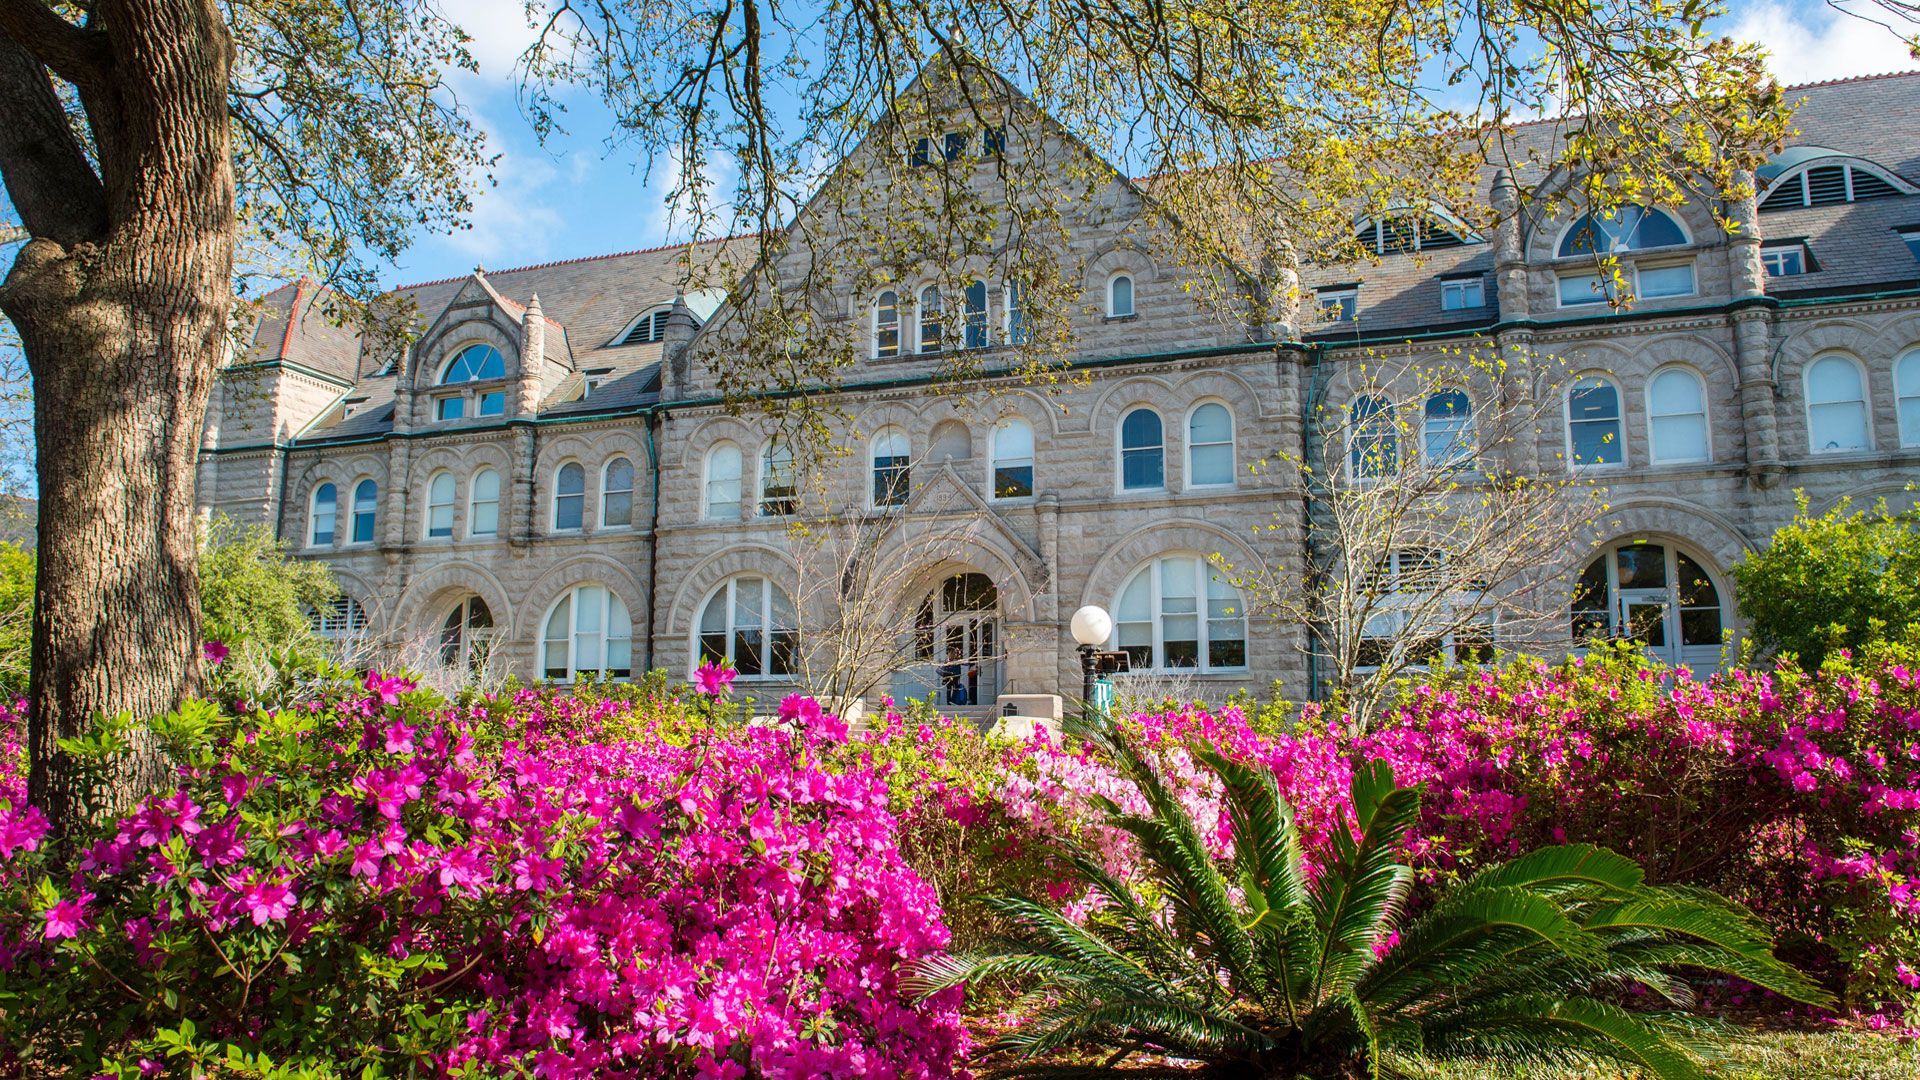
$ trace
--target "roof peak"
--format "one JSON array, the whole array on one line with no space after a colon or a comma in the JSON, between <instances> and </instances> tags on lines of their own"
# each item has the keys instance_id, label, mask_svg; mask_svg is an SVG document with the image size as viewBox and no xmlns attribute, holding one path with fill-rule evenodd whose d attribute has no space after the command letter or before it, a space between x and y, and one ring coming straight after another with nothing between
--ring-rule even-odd
<instances>
[{"instance_id":1,"label":"roof peak","mask_svg":"<svg viewBox=\"0 0 1920 1080\"><path fill-rule=\"evenodd\" d=\"M503 269L476 270L472 273L422 281L394 285L388 290L394 292L431 287L463 281L477 273L492 276L506 275L582 263L651 254L690 247L705 248L754 237L759 234L748 232L694 242L672 243L637 249L567 258Z\"/></svg>"}]
</instances>

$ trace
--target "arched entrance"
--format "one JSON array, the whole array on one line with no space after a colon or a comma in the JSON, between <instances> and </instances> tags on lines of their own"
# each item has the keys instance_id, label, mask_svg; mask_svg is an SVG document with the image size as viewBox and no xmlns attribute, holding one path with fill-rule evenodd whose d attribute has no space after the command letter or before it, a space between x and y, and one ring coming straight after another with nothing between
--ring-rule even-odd
<instances>
[{"instance_id":1,"label":"arched entrance","mask_svg":"<svg viewBox=\"0 0 1920 1080\"><path fill-rule=\"evenodd\" d=\"M1571 632L1576 645L1598 638L1638 640L1649 655L1671 665L1688 667L1701 676L1719 670L1725 630L1730 622L1716 585L1695 556L1667 543L1637 542L1611 546L1587 566L1577 585L1571 607Z\"/></svg>"},{"instance_id":2,"label":"arched entrance","mask_svg":"<svg viewBox=\"0 0 1920 1080\"><path fill-rule=\"evenodd\" d=\"M484 599L472 594L455 604L442 621L440 633L440 658L443 667L477 673L485 667L494 636L494 619Z\"/></svg>"},{"instance_id":3,"label":"arched entrance","mask_svg":"<svg viewBox=\"0 0 1920 1080\"><path fill-rule=\"evenodd\" d=\"M1003 650L999 620L999 595L991 579L979 572L949 574L932 587L916 609L913 630L914 657L919 663L895 682L895 697L931 697L938 707L969 709L994 703L1000 691Z\"/></svg>"}]
</instances>

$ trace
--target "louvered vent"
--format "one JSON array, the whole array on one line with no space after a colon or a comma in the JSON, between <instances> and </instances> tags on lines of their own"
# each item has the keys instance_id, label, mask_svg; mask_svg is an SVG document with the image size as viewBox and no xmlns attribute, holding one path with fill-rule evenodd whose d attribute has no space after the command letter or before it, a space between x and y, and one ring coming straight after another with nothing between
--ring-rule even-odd
<instances>
[{"instance_id":1,"label":"louvered vent","mask_svg":"<svg viewBox=\"0 0 1920 1080\"><path fill-rule=\"evenodd\" d=\"M1844 166L1834 165L1809 169L1806 174L1807 205L1812 206L1832 205L1847 202L1846 170Z\"/></svg>"},{"instance_id":2,"label":"louvered vent","mask_svg":"<svg viewBox=\"0 0 1920 1080\"><path fill-rule=\"evenodd\" d=\"M1801 177L1796 177L1778 188L1761 203L1759 208L1762 212L1775 211L1799 208L1804 205L1804 196Z\"/></svg>"},{"instance_id":3,"label":"louvered vent","mask_svg":"<svg viewBox=\"0 0 1920 1080\"><path fill-rule=\"evenodd\" d=\"M1461 236L1435 221L1428 220L1421 223L1420 247L1424 250L1435 250L1463 246L1466 242Z\"/></svg>"},{"instance_id":4,"label":"louvered vent","mask_svg":"<svg viewBox=\"0 0 1920 1080\"><path fill-rule=\"evenodd\" d=\"M1762 211L1774 211L1810 206L1824 206L1899 195L1900 191L1892 184L1877 174L1846 164L1837 164L1811 168L1784 183L1759 205Z\"/></svg>"},{"instance_id":5,"label":"louvered vent","mask_svg":"<svg viewBox=\"0 0 1920 1080\"><path fill-rule=\"evenodd\" d=\"M1879 176L1860 169L1852 169L1852 192L1854 201L1899 195L1895 187Z\"/></svg>"},{"instance_id":6,"label":"louvered vent","mask_svg":"<svg viewBox=\"0 0 1920 1080\"><path fill-rule=\"evenodd\" d=\"M1369 221L1365 227L1357 233L1355 239L1357 243L1369 249L1377 249L1379 237L1379 224L1375 221Z\"/></svg>"},{"instance_id":7,"label":"louvered vent","mask_svg":"<svg viewBox=\"0 0 1920 1080\"><path fill-rule=\"evenodd\" d=\"M663 339L665 323L670 310L662 308L640 319L619 343L623 346L657 342Z\"/></svg>"}]
</instances>

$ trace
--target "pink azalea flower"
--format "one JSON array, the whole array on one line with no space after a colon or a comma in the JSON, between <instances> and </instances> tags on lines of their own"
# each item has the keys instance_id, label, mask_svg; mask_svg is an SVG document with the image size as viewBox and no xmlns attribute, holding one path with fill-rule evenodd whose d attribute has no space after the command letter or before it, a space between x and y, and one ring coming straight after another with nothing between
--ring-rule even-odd
<instances>
[{"instance_id":1,"label":"pink azalea flower","mask_svg":"<svg viewBox=\"0 0 1920 1080\"><path fill-rule=\"evenodd\" d=\"M382 704L390 706L398 704L398 694L415 689L415 684L401 677L386 677L377 671L369 671L365 677L364 684L366 691L370 694L378 697Z\"/></svg>"},{"instance_id":2,"label":"pink azalea flower","mask_svg":"<svg viewBox=\"0 0 1920 1080\"><path fill-rule=\"evenodd\" d=\"M736 671L729 666L704 663L695 672L695 684L699 691L714 697L724 696L737 675Z\"/></svg>"},{"instance_id":3,"label":"pink azalea flower","mask_svg":"<svg viewBox=\"0 0 1920 1080\"><path fill-rule=\"evenodd\" d=\"M264 926L267 922L285 919L290 913L297 898L291 888L280 882L256 883L244 893L243 902L256 926Z\"/></svg>"},{"instance_id":4,"label":"pink azalea flower","mask_svg":"<svg viewBox=\"0 0 1920 1080\"><path fill-rule=\"evenodd\" d=\"M45 921L44 938L49 941L74 938L87 924L86 906L95 896L91 893L83 893L74 898L58 901L44 913Z\"/></svg>"},{"instance_id":5,"label":"pink azalea flower","mask_svg":"<svg viewBox=\"0 0 1920 1080\"><path fill-rule=\"evenodd\" d=\"M412 753L414 749L414 728L396 720L385 729L384 738L384 748L389 753Z\"/></svg>"},{"instance_id":6,"label":"pink azalea flower","mask_svg":"<svg viewBox=\"0 0 1920 1080\"><path fill-rule=\"evenodd\" d=\"M217 640L209 640L203 644L203 655L208 664L212 666L217 666L225 660L230 653L229 646Z\"/></svg>"}]
</instances>

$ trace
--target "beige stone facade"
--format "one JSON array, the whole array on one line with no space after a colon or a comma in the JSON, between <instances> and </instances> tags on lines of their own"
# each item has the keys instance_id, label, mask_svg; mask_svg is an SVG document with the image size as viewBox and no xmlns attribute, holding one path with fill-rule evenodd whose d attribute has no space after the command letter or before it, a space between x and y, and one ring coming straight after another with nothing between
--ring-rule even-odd
<instances>
[{"instance_id":1,"label":"beige stone facade","mask_svg":"<svg viewBox=\"0 0 1920 1080\"><path fill-rule=\"evenodd\" d=\"M1757 204L1725 208L1752 226L1730 238L1701 207L1665 207L1645 246L1622 245L1642 296L1627 312L1581 301L1582 257L1564 255L1570 222L1510 214L1499 230L1357 267L1303 272L1305 287L1358 284L1350 318L1304 335L1280 334L1202 306L1186 273L1150 255L1138 189L1119 178L1066 221L1082 303L1073 314L1069 378L1047 387L994 371L995 348L1009 334L1008 289L986 281L980 375L957 387L938 375L938 355L913 352L914 316L902 300L900 356L871 358L833 391L847 455L803 465L797 498L804 507L974 522L964 537L901 581L896 626L928 642L887 686L900 693L938 690L966 705L1078 687L1068 616L1085 603L1138 614L1119 643L1211 691L1280 684L1295 697L1310 693L1305 637L1230 598L1204 567L1216 553L1239 567L1287 568L1303 561L1304 496L1286 470L1249 471L1254 460L1310 455L1308 415L1342 369L1385 347L1415 358L1454 346L1553 353L1596 390L1541 434L1531 467L1563 473L1584 431L1613 435L1589 473L1608 488L1612 534L1600 549L1612 616L1634 601L1665 605L1673 659L1710 665L1720 648L1685 639L1686 609L1707 603L1671 580L1694 564L1711 580L1721 627L1739 628L1726 569L1790 518L1799 489L1821 510L1845 496L1907 501L1920 472L1920 135L1920 75L1804 87L1797 142L1759 179ZM799 556L763 478L781 410L729 410L717 397L735 311L715 295L685 294L689 263L713 246L597 257L410 287L423 330L403 356L387 356L328 325L304 285L274 295L251 350L224 377L208 421L200 478L204 506L272 525L301 553L330 563L354 602L328 622L394 638L440 636L483 604L495 657L526 677L659 667L684 677L696 663L703 631L745 666L774 667L781 631L808 618L781 610ZM823 328L872 356L879 288L838 279L816 297ZM875 448L907 447L904 506L874 508ZM944 664L946 642L986 633L992 654ZM981 574L992 594L939 600L945 581ZM763 674L745 679L764 698L792 680ZM964 336L963 299L949 297L948 334ZM887 286L909 298L946 268ZM1662 582L1647 576L1653 550L1666 560Z\"/></svg>"}]
</instances>

